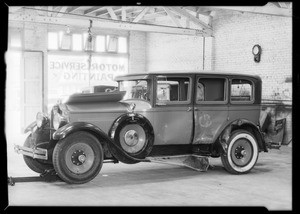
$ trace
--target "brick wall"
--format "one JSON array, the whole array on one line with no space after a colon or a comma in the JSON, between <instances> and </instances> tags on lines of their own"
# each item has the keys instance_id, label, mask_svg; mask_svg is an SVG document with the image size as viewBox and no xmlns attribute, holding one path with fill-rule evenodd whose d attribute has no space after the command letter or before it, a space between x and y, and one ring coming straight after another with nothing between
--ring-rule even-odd
<instances>
[{"instance_id":1,"label":"brick wall","mask_svg":"<svg viewBox=\"0 0 300 214\"><path fill-rule=\"evenodd\" d=\"M152 33L147 33L146 54L146 67L147 71L172 70L203 70L203 38L197 36L175 35L170 34Z\"/></svg>"},{"instance_id":2,"label":"brick wall","mask_svg":"<svg viewBox=\"0 0 300 214\"><path fill-rule=\"evenodd\" d=\"M138 32L132 31L129 34L129 73L136 73L145 72L146 70L146 33L142 32Z\"/></svg>"},{"instance_id":3,"label":"brick wall","mask_svg":"<svg viewBox=\"0 0 300 214\"><path fill-rule=\"evenodd\" d=\"M292 19L286 17L256 14L232 12L227 12L218 15L213 21L214 38L213 43L213 48L212 67L216 70L254 74L258 75L262 78L263 84L263 99L282 99L287 100L292 98L292 84L284 82L287 78L292 76ZM252 48L255 44L259 44L262 49L261 62L255 63L253 58Z\"/></svg>"}]
</instances>

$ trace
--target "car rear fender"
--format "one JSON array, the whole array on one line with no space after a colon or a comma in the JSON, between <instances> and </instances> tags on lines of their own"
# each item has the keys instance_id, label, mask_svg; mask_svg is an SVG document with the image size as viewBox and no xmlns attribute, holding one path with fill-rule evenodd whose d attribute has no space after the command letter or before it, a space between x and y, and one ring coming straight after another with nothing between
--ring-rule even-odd
<instances>
[{"instance_id":1,"label":"car rear fender","mask_svg":"<svg viewBox=\"0 0 300 214\"><path fill-rule=\"evenodd\" d=\"M257 139L259 150L262 151L266 152L268 151L266 145L262 132L261 133L259 125L256 125L252 122L248 120L244 119L239 119L232 122L228 125L226 127L219 136L218 141L220 143L223 150L224 151L221 151L226 153L227 149L228 141L230 137L232 132L238 129L246 130L253 134L256 139Z\"/></svg>"}]
</instances>

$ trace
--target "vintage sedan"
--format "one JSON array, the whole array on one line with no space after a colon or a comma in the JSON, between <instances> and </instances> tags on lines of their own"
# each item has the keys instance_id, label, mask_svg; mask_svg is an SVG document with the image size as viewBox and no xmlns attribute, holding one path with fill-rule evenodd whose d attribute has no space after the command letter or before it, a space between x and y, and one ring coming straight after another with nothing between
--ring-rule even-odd
<instances>
[{"instance_id":1,"label":"vintage sedan","mask_svg":"<svg viewBox=\"0 0 300 214\"><path fill-rule=\"evenodd\" d=\"M52 109L50 114L38 113L35 121L27 127L25 131L30 133L23 146L15 146L16 151L22 154L26 163L33 171L41 173L48 169L54 168L58 176L67 183L79 184L89 182L97 176L101 169L104 162L121 162L129 164L133 164L143 161L147 161L149 157L156 157L182 155L198 155L216 158L220 157L225 168L229 173L240 174L248 173L255 165L261 151L268 152L260 127L261 95L262 82L258 76L221 73L213 71L205 73L197 72L164 72L132 74L115 77L118 84L117 88L108 87L106 92L80 93L73 94L63 102L58 102Z\"/></svg>"}]
</instances>

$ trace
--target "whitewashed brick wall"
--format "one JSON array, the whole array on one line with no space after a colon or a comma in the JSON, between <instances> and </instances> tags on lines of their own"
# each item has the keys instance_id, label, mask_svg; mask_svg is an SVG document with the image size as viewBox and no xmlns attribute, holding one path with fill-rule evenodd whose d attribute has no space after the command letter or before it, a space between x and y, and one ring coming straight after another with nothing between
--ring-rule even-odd
<instances>
[{"instance_id":1,"label":"whitewashed brick wall","mask_svg":"<svg viewBox=\"0 0 300 214\"><path fill-rule=\"evenodd\" d=\"M263 83L263 99L292 99L292 83L285 83L286 78L292 76L292 19L288 17L234 12L227 12L219 15L213 22L213 29L214 33L212 67L216 70L221 70L227 72L234 72L259 75L262 79ZM252 52L252 48L255 44L259 44L262 49L261 61L255 64Z\"/></svg>"},{"instance_id":2,"label":"whitewashed brick wall","mask_svg":"<svg viewBox=\"0 0 300 214\"><path fill-rule=\"evenodd\" d=\"M197 36L175 35L170 34L154 33L147 33L146 54L146 67L147 71L157 71L164 70L168 71L173 70L203 70L203 38Z\"/></svg>"},{"instance_id":3,"label":"whitewashed brick wall","mask_svg":"<svg viewBox=\"0 0 300 214\"><path fill-rule=\"evenodd\" d=\"M129 73L138 73L145 72L146 70L146 33L142 32L131 31L129 34Z\"/></svg>"}]
</instances>

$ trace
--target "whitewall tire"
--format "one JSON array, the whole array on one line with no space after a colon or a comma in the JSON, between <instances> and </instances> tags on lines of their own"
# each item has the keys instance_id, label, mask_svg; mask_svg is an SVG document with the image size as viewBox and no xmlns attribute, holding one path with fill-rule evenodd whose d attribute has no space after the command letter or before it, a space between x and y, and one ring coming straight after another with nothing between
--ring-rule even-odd
<instances>
[{"instance_id":1,"label":"whitewall tire","mask_svg":"<svg viewBox=\"0 0 300 214\"><path fill-rule=\"evenodd\" d=\"M221 158L223 165L227 171L233 174L244 174L249 172L255 165L257 161L259 152L258 147L257 141L253 135L249 132L244 130L237 130L232 133L230 138L228 141L228 145L227 150L225 154L221 155Z\"/></svg>"}]
</instances>

